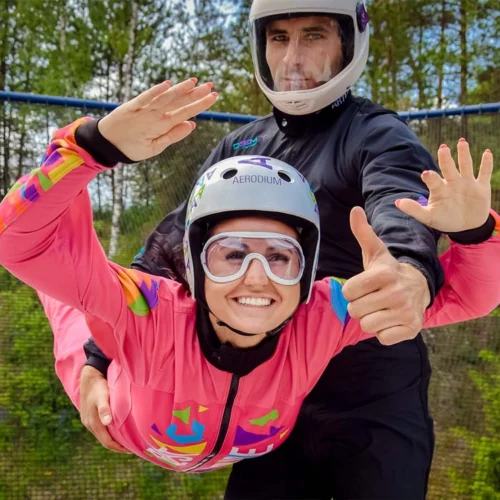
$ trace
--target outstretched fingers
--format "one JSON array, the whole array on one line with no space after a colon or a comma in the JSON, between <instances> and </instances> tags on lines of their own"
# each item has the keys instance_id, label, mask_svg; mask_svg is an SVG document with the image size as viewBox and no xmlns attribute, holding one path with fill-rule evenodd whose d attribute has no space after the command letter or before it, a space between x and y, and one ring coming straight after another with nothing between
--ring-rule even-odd
<instances>
[{"instance_id":1,"label":"outstretched fingers","mask_svg":"<svg viewBox=\"0 0 500 500\"><path fill-rule=\"evenodd\" d=\"M175 123L180 123L190 119L196 116L200 113L207 110L209 108L217 101L218 96L218 92L212 92L204 97L196 101L181 107L172 112L166 113L166 117L170 118Z\"/></svg>"},{"instance_id":2,"label":"outstretched fingers","mask_svg":"<svg viewBox=\"0 0 500 500\"><path fill-rule=\"evenodd\" d=\"M395 203L398 209L422 223L429 226L432 225L432 210L426 206L423 206L418 202L414 200L406 198L397 200ZM445 182L437 172L433 171L424 171L421 176L423 181L429 189L430 195L437 194L440 189L444 187Z\"/></svg>"},{"instance_id":3,"label":"outstretched fingers","mask_svg":"<svg viewBox=\"0 0 500 500\"><path fill-rule=\"evenodd\" d=\"M204 84L194 88L190 91L182 95L175 101L164 107L163 112L173 112L180 108L193 103L205 97L210 94L214 86L213 82L208 82Z\"/></svg>"},{"instance_id":4,"label":"outstretched fingers","mask_svg":"<svg viewBox=\"0 0 500 500\"><path fill-rule=\"evenodd\" d=\"M185 121L175 126L166 133L159 137L154 140L155 146L158 153L162 151L171 145L175 143L179 142L188 136L196 128L196 124L191 121Z\"/></svg>"},{"instance_id":5,"label":"outstretched fingers","mask_svg":"<svg viewBox=\"0 0 500 500\"><path fill-rule=\"evenodd\" d=\"M444 186L445 182L441 176L435 171L427 170L422 173L421 178L428 188L431 194Z\"/></svg>"},{"instance_id":6,"label":"outstretched fingers","mask_svg":"<svg viewBox=\"0 0 500 500\"><path fill-rule=\"evenodd\" d=\"M443 176L445 180L450 181L458 179L460 175L457 169L450 150L447 146L443 144L440 147L438 151L438 161L439 167Z\"/></svg>"},{"instance_id":7,"label":"outstretched fingers","mask_svg":"<svg viewBox=\"0 0 500 500\"><path fill-rule=\"evenodd\" d=\"M135 109L140 109L148 105L155 99L159 96L167 92L171 87L171 80L166 81L152 87L146 91L137 96L128 103Z\"/></svg>"},{"instance_id":8,"label":"outstretched fingers","mask_svg":"<svg viewBox=\"0 0 500 500\"><path fill-rule=\"evenodd\" d=\"M465 179L474 179L473 162L471 157L469 145L467 141L463 138L461 138L457 145L458 160L460 175Z\"/></svg>"},{"instance_id":9,"label":"outstretched fingers","mask_svg":"<svg viewBox=\"0 0 500 500\"><path fill-rule=\"evenodd\" d=\"M149 107L152 109L164 112L170 111L179 107L178 102L195 89L198 80L195 78L191 78L173 86L165 92L158 95L150 102Z\"/></svg>"},{"instance_id":10,"label":"outstretched fingers","mask_svg":"<svg viewBox=\"0 0 500 500\"><path fill-rule=\"evenodd\" d=\"M161 130L153 141L156 155L171 145L184 139L193 131L196 126L190 119L211 107L216 101L218 97L218 93L212 92L202 97L191 103L192 97L186 98L190 103L180 107L175 102L175 111L168 112L164 113L164 118ZM208 87L201 89L195 96L206 94Z\"/></svg>"},{"instance_id":11,"label":"outstretched fingers","mask_svg":"<svg viewBox=\"0 0 500 500\"><path fill-rule=\"evenodd\" d=\"M406 214L420 222L425 225L430 225L432 221L432 213L428 208L421 205L416 201L406 198L404 199L400 199L395 202L397 208Z\"/></svg>"},{"instance_id":12,"label":"outstretched fingers","mask_svg":"<svg viewBox=\"0 0 500 500\"><path fill-rule=\"evenodd\" d=\"M477 180L482 183L489 185L490 184L493 170L493 156L490 150L488 148L483 154Z\"/></svg>"}]
</instances>

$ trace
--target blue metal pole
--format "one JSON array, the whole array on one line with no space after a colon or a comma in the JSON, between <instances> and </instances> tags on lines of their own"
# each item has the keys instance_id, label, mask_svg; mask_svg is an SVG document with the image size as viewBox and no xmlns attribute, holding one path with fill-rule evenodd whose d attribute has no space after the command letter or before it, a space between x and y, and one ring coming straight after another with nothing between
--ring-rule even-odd
<instances>
[{"instance_id":1,"label":"blue metal pole","mask_svg":"<svg viewBox=\"0 0 500 500\"><path fill-rule=\"evenodd\" d=\"M62 106L84 108L88 110L101 110L110 111L118 107L121 104L81 99L61 97L16 92L0 91L0 100L20 102L35 104L57 105ZM197 119L214 121L219 122L228 122L244 124L251 122L259 118L258 116L236 114L216 112L205 112L198 115Z\"/></svg>"},{"instance_id":2,"label":"blue metal pole","mask_svg":"<svg viewBox=\"0 0 500 500\"><path fill-rule=\"evenodd\" d=\"M406 120L411 120L431 118L455 116L488 113L495 113L500 112L500 102L496 103L492 103L475 105L470 105L453 108L440 109L411 111L407 112L399 112L399 115Z\"/></svg>"},{"instance_id":3,"label":"blue metal pole","mask_svg":"<svg viewBox=\"0 0 500 500\"><path fill-rule=\"evenodd\" d=\"M85 108L89 110L103 110L110 111L121 105L118 103L113 103L81 99L32 94L26 93L4 91L0 91L0 100L21 102L37 104L55 105L71 107ZM500 102L484 104L463 106L454 108L410 111L398 113L404 120L411 120L441 117L500 112ZM242 124L249 123L259 118L258 116L216 112L205 112L198 115L196 119L205 120L209 120L219 122L228 122Z\"/></svg>"},{"instance_id":4,"label":"blue metal pole","mask_svg":"<svg viewBox=\"0 0 500 500\"><path fill-rule=\"evenodd\" d=\"M69 107L76 107L89 109L108 110L112 110L119 106L119 104L82 99L61 97L16 92L0 91L0 100L22 102L34 104L40 104L57 105Z\"/></svg>"}]
</instances>

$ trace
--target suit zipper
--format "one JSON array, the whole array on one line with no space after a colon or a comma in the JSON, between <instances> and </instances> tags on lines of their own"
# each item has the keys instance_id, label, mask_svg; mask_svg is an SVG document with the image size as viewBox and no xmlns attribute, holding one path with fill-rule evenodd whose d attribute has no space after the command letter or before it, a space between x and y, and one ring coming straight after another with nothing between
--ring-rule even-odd
<instances>
[{"instance_id":1,"label":"suit zipper","mask_svg":"<svg viewBox=\"0 0 500 500\"><path fill-rule=\"evenodd\" d=\"M183 472L189 472L201 467L206 463L217 455L220 451L224 442L228 430L235 398L238 390L240 378L238 375L233 374L231 380L230 387L223 414L220 428L218 436L212 452L197 464L190 468L184 470Z\"/></svg>"}]
</instances>

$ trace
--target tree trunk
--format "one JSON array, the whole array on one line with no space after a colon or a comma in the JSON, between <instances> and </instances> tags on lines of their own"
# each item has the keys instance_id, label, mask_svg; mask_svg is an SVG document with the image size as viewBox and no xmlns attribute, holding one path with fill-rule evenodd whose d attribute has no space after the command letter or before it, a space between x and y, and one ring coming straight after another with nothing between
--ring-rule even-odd
<instances>
[{"instance_id":1,"label":"tree trunk","mask_svg":"<svg viewBox=\"0 0 500 500\"><path fill-rule=\"evenodd\" d=\"M0 200L4 197L8 189L8 185L9 175L8 168L10 152L10 145L7 139L7 130L8 126L7 119L7 107L6 103L0 103L1 110L0 127L1 141L0 146L0 157L2 161L0 176ZM5 10L1 15L2 27L2 42L0 45L0 90L6 89L8 67L7 62L8 53L11 48L9 42L9 28L8 15Z\"/></svg>"},{"instance_id":2,"label":"tree trunk","mask_svg":"<svg viewBox=\"0 0 500 500\"><path fill-rule=\"evenodd\" d=\"M467 90L468 68L467 30L468 28L467 16L468 12L468 4L467 0L461 0L460 5L460 31L459 35L460 43L460 96L459 101L461 105L467 104Z\"/></svg>"},{"instance_id":3,"label":"tree trunk","mask_svg":"<svg viewBox=\"0 0 500 500\"><path fill-rule=\"evenodd\" d=\"M468 12L469 5L468 4L468 0L461 0L460 7L460 46L461 50L460 57L460 96L459 101L461 105L466 105L468 100L467 92L468 68L468 50L467 46ZM468 115L463 115L461 118L461 136L467 138L468 136Z\"/></svg>"},{"instance_id":4,"label":"tree trunk","mask_svg":"<svg viewBox=\"0 0 500 500\"><path fill-rule=\"evenodd\" d=\"M7 64L7 60L9 49L10 49L8 41L8 37L9 33L8 28L8 23L6 22L3 28L3 32L1 48L0 55L1 59L0 60L0 91L5 89L7 70L8 69ZM2 17L2 23L4 20Z\"/></svg>"},{"instance_id":5,"label":"tree trunk","mask_svg":"<svg viewBox=\"0 0 500 500\"><path fill-rule=\"evenodd\" d=\"M66 32L68 28L68 15L66 1L64 1L61 7L62 11L60 15L61 23L60 40L59 38L60 51L61 57L65 58L64 57L67 51ZM69 96L71 91L70 77L68 65L64 64L63 63L62 68L65 91L65 96Z\"/></svg>"},{"instance_id":6,"label":"tree trunk","mask_svg":"<svg viewBox=\"0 0 500 500\"><path fill-rule=\"evenodd\" d=\"M96 178L97 186L97 219L101 219L103 214L102 205L102 199L101 186L102 178L99 174Z\"/></svg>"},{"instance_id":7,"label":"tree trunk","mask_svg":"<svg viewBox=\"0 0 500 500\"><path fill-rule=\"evenodd\" d=\"M23 172L23 166L25 154L25 147L27 135L26 124L26 114L23 114L22 119L21 129L21 133L19 142L19 146L18 167L16 177L18 180L22 176Z\"/></svg>"},{"instance_id":8,"label":"tree trunk","mask_svg":"<svg viewBox=\"0 0 500 500\"><path fill-rule=\"evenodd\" d=\"M0 188L0 194L2 199L6 194L10 188L10 171L9 167L10 161L11 128L12 123L11 116L11 111L12 110L8 111L6 106L3 106L3 121L2 139L3 145L3 168L1 181Z\"/></svg>"},{"instance_id":9,"label":"tree trunk","mask_svg":"<svg viewBox=\"0 0 500 500\"><path fill-rule=\"evenodd\" d=\"M443 104L443 94L444 72L444 67L446 51L446 43L445 32L447 23L446 22L446 0L442 0L441 5L440 37L440 46L439 51L438 66L437 70L438 74L437 101L437 106L439 110Z\"/></svg>"},{"instance_id":10,"label":"tree trunk","mask_svg":"<svg viewBox=\"0 0 500 500\"><path fill-rule=\"evenodd\" d=\"M397 106L398 87L397 74L397 64L394 43L392 37L387 37L386 44L386 52L387 70L389 74L389 80L388 89L386 89L386 100L389 106L394 110Z\"/></svg>"},{"instance_id":11,"label":"tree trunk","mask_svg":"<svg viewBox=\"0 0 500 500\"><path fill-rule=\"evenodd\" d=\"M132 92L132 82L135 51L136 33L138 17L138 4L136 0L130 0L130 6L131 10L130 15L128 35L128 50L125 59L122 73L123 77L120 92L120 101L123 102L130 100ZM115 257L118 247L118 241L120 233L120 219L123 207L124 177L124 165L118 165L114 172L114 184L111 231L110 241L108 253L108 257L111 261Z\"/></svg>"},{"instance_id":12,"label":"tree trunk","mask_svg":"<svg viewBox=\"0 0 500 500\"><path fill-rule=\"evenodd\" d=\"M421 16L420 21L419 33L418 50L418 58L417 56L418 64L418 72L416 76L418 92L418 108L423 109L427 99L425 93L425 79L424 68L422 64L423 56L422 54L424 50L423 46L424 44L423 38L425 29L424 24L424 20Z\"/></svg>"},{"instance_id":13,"label":"tree trunk","mask_svg":"<svg viewBox=\"0 0 500 500\"><path fill-rule=\"evenodd\" d=\"M142 168L142 172L144 181L144 185L145 189L144 193L146 200L146 207L150 207L151 193L152 192L151 188L150 169L146 166Z\"/></svg>"},{"instance_id":14,"label":"tree trunk","mask_svg":"<svg viewBox=\"0 0 500 500\"><path fill-rule=\"evenodd\" d=\"M377 46L377 50L370 49L370 64L369 63L366 72L367 78L367 86L371 91L371 100L378 103L380 100L380 89L379 72L382 65L382 58ZM370 24L371 24L372 33L371 37L374 39L379 40L382 35L379 21L376 16L372 16Z\"/></svg>"}]
</instances>

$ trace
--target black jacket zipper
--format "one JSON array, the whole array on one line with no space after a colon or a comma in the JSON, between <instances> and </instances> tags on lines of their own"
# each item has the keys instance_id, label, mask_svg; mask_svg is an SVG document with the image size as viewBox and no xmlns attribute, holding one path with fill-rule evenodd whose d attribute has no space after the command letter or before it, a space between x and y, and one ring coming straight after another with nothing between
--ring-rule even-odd
<instances>
[{"instance_id":1,"label":"black jacket zipper","mask_svg":"<svg viewBox=\"0 0 500 500\"><path fill-rule=\"evenodd\" d=\"M229 426L233 406L239 386L240 376L233 374L231 380L230 387L222 419L218 436L212 452L197 464L190 468L184 470L183 472L189 472L201 467L219 453L225 439Z\"/></svg>"}]
</instances>

